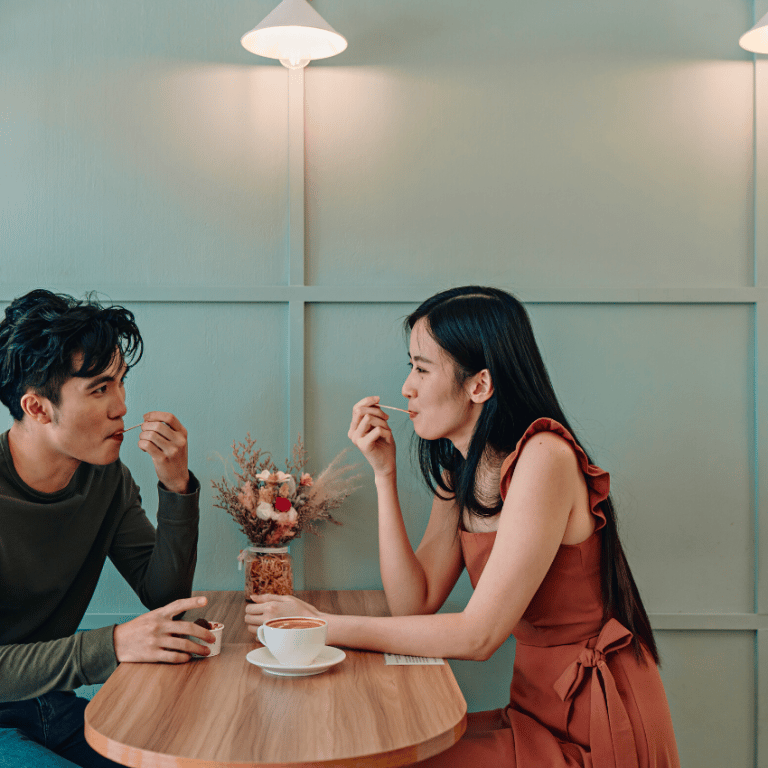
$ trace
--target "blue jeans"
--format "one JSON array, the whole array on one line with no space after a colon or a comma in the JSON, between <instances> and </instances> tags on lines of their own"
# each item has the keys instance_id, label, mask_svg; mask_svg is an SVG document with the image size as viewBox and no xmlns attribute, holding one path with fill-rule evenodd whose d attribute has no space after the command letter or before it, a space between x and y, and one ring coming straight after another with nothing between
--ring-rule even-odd
<instances>
[{"instance_id":1,"label":"blue jeans","mask_svg":"<svg viewBox=\"0 0 768 768\"><path fill-rule=\"evenodd\" d=\"M72 768L77 765L86 768L118 768L118 764L106 759L91 748L84 739L84 709L89 702L76 696L73 692L52 692L34 699L0 704L0 768Z\"/></svg>"}]
</instances>

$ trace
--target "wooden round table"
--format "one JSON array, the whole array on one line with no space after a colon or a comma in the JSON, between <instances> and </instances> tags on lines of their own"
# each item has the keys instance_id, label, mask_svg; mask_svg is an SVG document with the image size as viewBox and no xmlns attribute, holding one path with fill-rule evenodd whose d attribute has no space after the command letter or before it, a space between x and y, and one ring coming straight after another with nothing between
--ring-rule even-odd
<instances>
[{"instance_id":1,"label":"wooden round table","mask_svg":"<svg viewBox=\"0 0 768 768\"><path fill-rule=\"evenodd\" d=\"M261 645L248 633L243 620L245 599L242 592L199 592L209 598L206 608L186 614L190 621L201 615L225 623L221 655L180 665L122 663L89 704L85 713L85 738L94 749L115 762L136 767L181 768L267 766L343 766L393 768L426 759L452 746L466 730L466 704L449 666L385 666L383 654L346 650L347 659L320 675L291 678L273 676L246 661L246 653ZM384 593L375 591L301 592L298 596L327 612L363 615L389 615Z\"/></svg>"}]
</instances>

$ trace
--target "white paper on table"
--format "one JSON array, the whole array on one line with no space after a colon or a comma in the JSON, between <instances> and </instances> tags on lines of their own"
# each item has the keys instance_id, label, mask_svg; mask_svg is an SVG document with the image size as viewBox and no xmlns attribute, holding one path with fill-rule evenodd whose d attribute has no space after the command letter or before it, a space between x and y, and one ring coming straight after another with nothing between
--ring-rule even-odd
<instances>
[{"instance_id":1,"label":"white paper on table","mask_svg":"<svg viewBox=\"0 0 768 768\"><path fill-rule=\"evenodd\" d=\"M425 657L396 654L384 653L385 665L443 665L445 661L441 658Z\"/></svg>"}]
</instances>

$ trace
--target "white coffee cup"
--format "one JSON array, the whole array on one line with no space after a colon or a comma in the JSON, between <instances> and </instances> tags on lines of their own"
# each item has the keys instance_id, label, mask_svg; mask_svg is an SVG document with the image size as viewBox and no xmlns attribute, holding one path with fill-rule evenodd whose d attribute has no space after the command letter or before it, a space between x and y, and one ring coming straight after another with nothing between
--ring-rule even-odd
<instances>
[{"instance_id":1,"label":"white coffee cup","mask_svg":"<svg viewBox=\"0 0 768 768\"><path fill-rule=\"evenodd\" d=\"M325 645L327 634L327 624L325 620L313 617L287 617L273 619L258 627L258 640L265 645L281 665L298 667L310 665L317 657Z\"/></svg>"}]
</instances>

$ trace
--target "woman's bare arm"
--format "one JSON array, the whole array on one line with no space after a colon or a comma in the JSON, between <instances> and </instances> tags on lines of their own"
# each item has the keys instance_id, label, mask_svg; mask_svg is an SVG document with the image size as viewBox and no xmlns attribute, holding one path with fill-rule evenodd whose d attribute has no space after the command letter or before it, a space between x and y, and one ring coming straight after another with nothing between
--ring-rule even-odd
<instances>
[{"instance_id":1,"label":"woman's bare arm","mask_svg":"<svg viewBox=\"0 0 768 768\"><path fill-rule=\"evenodd\" d=\"M379 397L366 397L354 406L349 437L361 451L373 468L377 492L380 569L384 589L392 615L433 613L441 606L461 573L462 565L461 554L456 531L457 514L451 502L435 499L427 529L420 548L415 553L408 537L398 496L394 438L388 424L388 416L379 407Z\"/></svg>"},{"instance_id":2,"label":"woman's bare arm","mask_svg":"<svg viewBox=\"0 0 768 768\"><path fill-rule=\"evenodd\" d=\"M466 608L460 613L422 616L369 617L322 614L312 607L292 597L261 596L245 620L253 626L278 615L290 615L297 610L310 615L321 615L329 621L328 644L393 653L482 660L490 657L512 632L549 569L573 516L589 515L588 501L584 499L583 479L574 453L566 441L550 433L540 433L531 439L522 450L501 512L494 547L475 591Z\"/></svg>"},{"instance_id":3,"label":"woman's bare arm","mask_svg":"<svg viewBox=\"0 0 768 768\"><path fill-rule=\"evenodd\" d=\"M379 510L379 548L381 577L390 610L396 616L435 613L442 605L461 574L463 562L457 528L458 516L454 502L435 497L426 531L415 553L408 539L394 484L381 486L377 479Z\"/></svg>"}]
</instances>

